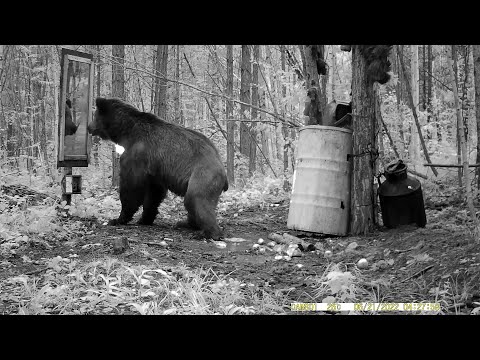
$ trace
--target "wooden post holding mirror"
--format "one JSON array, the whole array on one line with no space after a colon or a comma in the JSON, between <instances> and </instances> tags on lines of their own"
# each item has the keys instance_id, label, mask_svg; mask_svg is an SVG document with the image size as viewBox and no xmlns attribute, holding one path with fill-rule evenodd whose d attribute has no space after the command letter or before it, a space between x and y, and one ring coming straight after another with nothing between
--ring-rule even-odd
<instances>
[{"instance_id":1,"label":"wooden post holding mirror","mask_svg":"<svg viewBox=\"0 0 480 360\"><path fill-rule=\"evenodd\" d=\"M92 121L93 97L93 82L94 70L93 55L88 53L62 48L60 63L61 67L60 82L59 107L58 146L58 156L57 167L64 167L64 176L72 174L72 167L87 167L89 163L89 155L92 142L91 137L87 130L87 125ZM71 193L67 195L64 191L62 197L69 205L71 198Z\"/></svg>"}]
</instances>

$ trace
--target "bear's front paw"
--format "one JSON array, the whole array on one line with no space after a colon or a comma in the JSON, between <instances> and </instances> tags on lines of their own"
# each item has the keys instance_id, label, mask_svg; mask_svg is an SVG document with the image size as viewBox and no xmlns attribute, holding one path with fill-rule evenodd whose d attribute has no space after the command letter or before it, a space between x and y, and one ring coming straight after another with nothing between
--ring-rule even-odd
<instances>
[{"instance_id":1,"label":"bear's front paw","mask_svg":"<svg viewBox=\"0 0 480 360\"><path fill-rule=\"evenodd\" d=\"M186 220L180 220L175 224L175 228L179 229L184 228L189 229L193 229L195 230L200 228L194 223L190 221Z\"/></svg>"},{"instance_id":2,"label":"bear's front paw","mask_svg":"<svg viewBox=\"0 0 480 360\"><path fill-rule=\"evenodd\" d=\"M119 225L120 224L118 220L119 219L113 219L108 221L108 225L113 226Z\"/></svg>"},{"instance_id":3,"label":"bear's front paw","mask_svg":"<svg viewBox=\"0 0 480 360\"><path fill-rule=\"evenodd\" d=\"M211 239L215 241L219 241L225 239L225 237L222 231L219 230L215 231L208 231L206 230L202 232L203 237L207 239Z\"/></svg>"},{"instance_id":4,"label":"bear's front paw","mask_svg":"<svg viewBox=\"0 0 480 360\"><path fill-rule=\"evenodd\" d=\"M153 220L149 221L151 220L149 220L142 219L142 218L137 221L137 225L144 225L148 226L153 225Z\"/></svg>"}]
</instances>

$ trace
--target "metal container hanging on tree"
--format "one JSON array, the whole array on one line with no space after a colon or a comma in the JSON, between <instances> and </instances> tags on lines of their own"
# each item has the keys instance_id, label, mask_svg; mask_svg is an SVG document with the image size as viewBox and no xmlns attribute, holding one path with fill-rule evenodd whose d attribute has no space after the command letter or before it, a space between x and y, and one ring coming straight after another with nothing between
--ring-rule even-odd
<instances>
[{"instance_id":1,"label":"metal container hanging on tree","mask_svg":"<svg viewBox=\"0 0 480 360\"><path fill-rule=\"evenodd\" d=\"M384 174L387 180L381 184L378 191L379 195L383 221L384 225L389 228L394 228L400 225L415 223L422 228L426 225L426 217L421 183L416 179L407 175L407 167L402 160L398 160L389 164L386 168Z\"/></svg>"}]
</instances>

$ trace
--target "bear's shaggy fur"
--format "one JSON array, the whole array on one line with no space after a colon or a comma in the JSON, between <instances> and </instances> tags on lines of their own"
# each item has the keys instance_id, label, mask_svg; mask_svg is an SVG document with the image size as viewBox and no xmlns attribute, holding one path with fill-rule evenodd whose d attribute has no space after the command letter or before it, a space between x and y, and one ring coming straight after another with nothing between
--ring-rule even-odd
<instances>
[{"instance_id":1,"label":"bear's shaggy fur","mask_svg":"<svg viewBox=\"0 0 480 360\"><path fill-rule=\"evenodd\" d=\"M211 141L201 133L165 121L150 113L141 112L132 106L119 99L97 98L94 121L88 125L88 131L93 135L97 135L106 140L110 140L126 148L120 159L120 197L122 209L118 219L109 221L112 225L128 223L142 204L144 213L138 223L148 225L152 224L158 212L157 208L166 196L168 190L184 198L184 204L188 214L186 226L203 230L205 237L217 240L223 236L217 223L215 210L220 194L228 189L228 184L224 166L217 150Z\"/></svg>"},{"instance_id":2,"label":"bear's shaggy fur","mask_svg":"<svg viewBox=\"0 0 480 360\"><path fill-rule=\"evenodd\" d=\"M391 64L388 57L393 46L391 45L359 45L360 51L366 60L367 71L367 76L370 82L373 83L376 81L380 83L380 84L384 84L389 81L390 77Z\"/></svg>"}]
</instances>

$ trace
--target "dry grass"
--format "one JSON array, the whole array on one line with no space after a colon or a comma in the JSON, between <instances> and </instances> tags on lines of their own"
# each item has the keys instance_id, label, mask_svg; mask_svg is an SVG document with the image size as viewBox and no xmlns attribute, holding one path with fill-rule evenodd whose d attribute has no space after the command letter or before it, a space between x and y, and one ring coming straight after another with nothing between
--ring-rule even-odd
<instances>
[{"instance_id":1,"label":"dry grass","mask_svg":"<svg viewBox=\"0 0 480 360\"><path fill-rule=\"evenodd\" d=\"M48 261L48 269L41 277L23 275L8 279L2 285L10 288L8 301L10 305L11 313L26 314L133 314L156 315L167 314L199 314L203 315L216 314L273 314L284 313L285 305L282 298L271 295L232 278L218 275L210 269L189 270L184 266L159 268L133 265L111 258L93 261L83 265L72 259L57 257Z\"/></svg>"}]
</instances>

